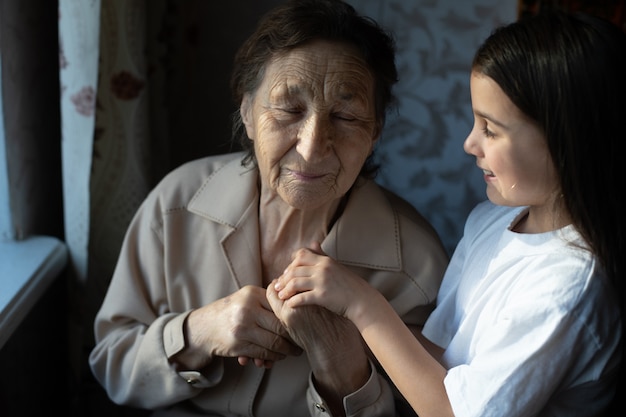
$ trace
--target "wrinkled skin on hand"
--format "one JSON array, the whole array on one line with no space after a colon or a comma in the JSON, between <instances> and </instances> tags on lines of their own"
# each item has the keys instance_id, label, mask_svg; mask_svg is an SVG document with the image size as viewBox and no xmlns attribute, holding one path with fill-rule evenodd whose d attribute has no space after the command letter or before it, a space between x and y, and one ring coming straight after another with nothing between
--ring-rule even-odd
<instances>
[{"instance_id":1,"label":"wrinkled skin on hand","mask_svg":"<svg viewBox=\"0 0 626 417\"><path fill-rule=\"evenodd\" d=\"M279 320L272 311L263 288L249 285L242 288L235 293L195 310L188 316L185 326L185 332L187 339L187 348L174 358L177 362L187 369L198 369L209 363L213 357L247 357L256 358L269 364L290 355L299 355L302 351L293 342Z\"/></svg>"},{"instance_id":2,"label":"wrinkled skin on hand","mask_svg":"<svg viewBox=\"0 0 626 417\"><path fill-rule=\"evenodd\" d=\"M306 352L315 356L331 355L338 353L336 344L345 345L351 341L361 343L360 334L354 325L348 320L333 313L325 308L314 305L309 305L292 308L284 305L284 302L277 297L276 292L271 288L267 288L268 299L274 312L282 323L292 340Z\"/></svg>"}]
</instances>

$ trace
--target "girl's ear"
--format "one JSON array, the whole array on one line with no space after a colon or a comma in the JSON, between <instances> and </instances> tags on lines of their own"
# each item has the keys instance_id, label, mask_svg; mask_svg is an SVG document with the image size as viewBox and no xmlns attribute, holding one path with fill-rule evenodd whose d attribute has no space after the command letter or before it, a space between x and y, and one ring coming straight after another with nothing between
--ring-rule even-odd
<instances>
[{"instance_id":1,"label":"girl's ear","mask_svg":"<svg viewBox=\"0 0 626 417\"><path fill-rule=\"evenodd\" d=\"M252 111L252 98L249 93L245 93L243 97L240 106L240 112L243 124L244 124L248 138L251 140L255 140L255 127L253 122Z\"/></svg>"}]
</instances>

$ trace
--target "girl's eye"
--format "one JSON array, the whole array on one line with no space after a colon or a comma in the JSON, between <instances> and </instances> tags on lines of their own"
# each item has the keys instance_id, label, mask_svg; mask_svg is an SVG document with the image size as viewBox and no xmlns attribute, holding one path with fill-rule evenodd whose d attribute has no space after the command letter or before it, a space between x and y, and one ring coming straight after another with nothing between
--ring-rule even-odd
<instances>
[{"instance_id":1,"label":"girl's eye","mask_svg":"<svg viewBox=\"0 0 626 417\"><path fill-rule=\"evenodd\" d=\"M494 138L495 136L495 134L488 129L486 125L483 129L482 129L485 136L485 137L490 138Z\"/></svg>"}]
</instances>

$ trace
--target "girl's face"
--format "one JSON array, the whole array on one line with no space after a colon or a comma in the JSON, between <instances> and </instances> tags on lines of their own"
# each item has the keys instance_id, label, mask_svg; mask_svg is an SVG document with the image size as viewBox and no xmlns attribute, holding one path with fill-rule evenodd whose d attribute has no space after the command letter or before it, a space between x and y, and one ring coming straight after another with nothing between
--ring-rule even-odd
<instances>
[{"instance_id":1,"label":"girl's face","mask_svg":"<svg viewBox=\"0 0 626 417\"><path fill-rule=\"evenodd\" d=\"M474 117L474 126L464 143L464 150L469 154L475 156L478 167L483 170L484 178L487 185L487 197L495 204L506 206L530 206L535 208L546 207L551 203L559 188L558 178L549 153L544 133L538 126L518 109L504 93L494 80L478 72L473 71L470 80L472 106Z\"/></svg>"},{"instance_id":2,"label":"girl's face","mask_svg":"<svg viewBox=\"0 0 626 417\"><path fill-rule=\"evenodd\" d=\"M378 136L374 105L374 80L365 63L356 51L344 45L321 41L316 41L297 48L275 59L267 65L262 82L254 95L244 95L241 112L248 136L254 143L263 189L277 194L291 206L301 209L311 210L342 197L354 183L366 159L372 151Z\"/></svg>"}]
</instances>

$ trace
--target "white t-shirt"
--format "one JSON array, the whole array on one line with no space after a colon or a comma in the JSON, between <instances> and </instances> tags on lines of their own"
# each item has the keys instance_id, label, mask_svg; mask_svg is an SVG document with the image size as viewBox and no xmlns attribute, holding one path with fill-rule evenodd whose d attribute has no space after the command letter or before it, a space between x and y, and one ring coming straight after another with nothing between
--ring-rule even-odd
<instances>
[{"instance_id":1,"label":"white t-shirt","mask_svg":"<svg viewBox=\"0 0 626 417\"><path fill-rule=\"evenodd\" d=\"M526 209L496 206L487 201L478 205L468 217L463 236L453 255L438 295L437 306L426 323L423 332L426 337L446 350L442 359L448 371L444 384L456 417L574 416L592 415L609 402L613 393L606 376L616 367L619 357L620 323L618 306L606 277L590 252L580 247L584 242L572 225L553 232L537 234L522 234L513 232L509 229Z\"/></svg>"}]
</instances>

